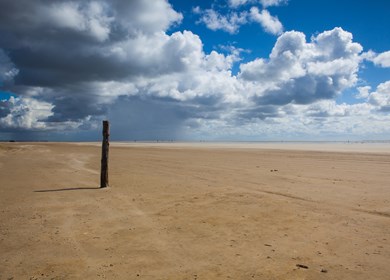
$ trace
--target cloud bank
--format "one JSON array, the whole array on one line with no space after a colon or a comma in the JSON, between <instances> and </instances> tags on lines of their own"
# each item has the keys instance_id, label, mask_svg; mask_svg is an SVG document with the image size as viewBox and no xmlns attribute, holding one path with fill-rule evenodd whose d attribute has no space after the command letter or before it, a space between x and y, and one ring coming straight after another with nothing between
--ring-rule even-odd
<instances>
[{"instance_id":1,"label":"cloud bank","mask_svg":"<svg viewBox=\"0 0 390 280\"><path fill-rule=\"evenodd\" d=\"M282 24L265 10L252 9L249 14L232 13L224 18L206 11L210 26L220 30L222 25L212 22L225 22L226 31L234 33L243 22L249 18L259 22L268 32L279 35L270 55L239 64L239 73L233 74L232 67L241 60L236 52L224 54L215 51L205 53L201 38L189 30L169 33L170 28L179 25L183 18L166 0L153 0L153 5L147 0L121 1L72 1L24 0L18 1L4 0L0 10L0 81L2 90L15 93L17 97L0 101L0 128L2 132L11 133L68 132L95 131L101 120L108 117L113 122L113 137L118 140L189 139L249 139L285 136L287 131L292 138L304 135L336 135L340 133L352 133L362 135L373 133L390 133L383 130L383 122L389 120L389 82L382 83L373 91L369 88L361 89L358 104L338 104L334 101L344 90L354 88L358 81L358 74L363 58L361 45L353 40L352 34L340 28L322 32L308 40L303 33L295 31L283 32ZM386 53L371 59L375 64L386 66ZM264 7L280 4L284 1L260 1ZM242 5L251 1L230 1L230 5ZM370 127L365 119L370 114Z\"/></svg>"}]
</instances>

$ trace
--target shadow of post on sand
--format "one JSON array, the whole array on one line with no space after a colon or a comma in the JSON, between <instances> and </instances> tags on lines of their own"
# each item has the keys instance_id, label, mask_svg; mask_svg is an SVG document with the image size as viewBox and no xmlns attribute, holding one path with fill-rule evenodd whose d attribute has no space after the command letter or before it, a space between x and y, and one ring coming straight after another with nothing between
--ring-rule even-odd
<instances>
[{"instance_id":1,"label":"shadow of post on sand","mask_svg":"<svg viewBox=\"0 0 390 280\"><path fill-rule=\"evenodd\" d=\"M102 189L99 187L74 187L73 188L69 188L51 189L39 190L35 190L33 191L37 193L54 192L70 191L85 190L93 190Z\"/></svg>"}]
</instances>

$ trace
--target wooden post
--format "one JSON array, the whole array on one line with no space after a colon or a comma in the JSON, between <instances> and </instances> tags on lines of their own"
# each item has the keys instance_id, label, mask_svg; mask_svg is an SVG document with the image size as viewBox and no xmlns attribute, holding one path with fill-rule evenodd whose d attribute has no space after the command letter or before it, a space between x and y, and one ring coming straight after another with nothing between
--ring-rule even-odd
<instances>
[{"instance_id":1,"label":"wooden post","mask_svg":"<svg viewBox=\"0 0 390 280\"><path fill-rule=\"evenodd\" d=\"M102 148L101 169L101 174L100 187L103 188L108 187L108 181L109 183L108 176L108 165L109 145L109 121L105 120L103 122L103 133Z\"/></svg>"}]
</instances>

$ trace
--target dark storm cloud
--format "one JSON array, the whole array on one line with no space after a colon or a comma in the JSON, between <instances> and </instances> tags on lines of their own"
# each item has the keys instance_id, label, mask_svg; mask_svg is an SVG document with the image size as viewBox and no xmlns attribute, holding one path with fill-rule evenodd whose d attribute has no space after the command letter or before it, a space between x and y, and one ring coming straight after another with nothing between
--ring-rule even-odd
<instances>
[{"instance_id":1,"label":"dark storm cloud","mask_svg":"<svg viewBox=\"0 0 390 280\"><path fill-rule=\"evenodd\" d=\"M105 75L114 68L110 64L108 70L96 66L102 66L108 64L113 58L108 52L115 43L136 39L142 34L146 36L153 36L154 32L163 31L176 21L181 19L180 14L176 14L165 1L158 1L154 3L161 8L150 8L150 3L144 0L128 1L76 1L58 0L54 1L44 0L24 0L20 1L2 0L0 12L0 30L1 34L0 41L1 47L9 51L13 60L18 59L17 64L26 67L37 67L70 70L75 70L75 64L82 73L89 64L88 70L97 73L102 70ZM149 15L141 14L155 11L159 9L162 12L157 19L152 19L153 14ZM120 63L117 58L114 63ZM122 71L129 71L125 67ZM140 67L136 62L134 66ZM120 64L118 68L125 66ZM94 22L96 26L90 23Z\"/></svg>"},{"instance_id":2,"label":"dark storm cloud","mask_svg":"<svg viewBox=\"0 0 390 280\"><path fill-rule=\"evenodd\" d=\"M134 77L151 77L176 72L185 71L186 66L182 62L181 58L186 56L186 50L180 50L184 45L180 42L180 38L174 38L170 43L170 37L160 33L175 22L180 21L182 16L174 11L166 1L157 1L153 7L146 0L128 1L109 1L23 0L19 1L0 0L0 51L5 50L8 56L0 56L13 62L18 71L13 84L2 84L3 88L13 92L22 97L29 96L33 88L39 89L40 94L35 94L34 98L54 104L53 115L48 118L49 122L56 122L81 119L87 116L104 115L108 106L99 101L99 97L89 83L119 81L131 82ZM155 44L163 44L156 48Z\"/></svg>"},{"instance_id":3,"label":"dark storm cloud","mask_svg":"<svg viewBox=\"0 0 390 280\"><path fill-rule=\"evenodd\" d=\"M131 42L126 50L128 57L122 59L111 52L113 42L98 43L96 42L83 42L76 38L65 38L67 33L60 32L61 36L58 35L53 38L46 36L44 44L39 44L40 38L29 39L30 44L35 42L38 46L20 45L7 49L8 55L20 71L15 80L16 85L45 86L49 87L89 81L104 81L128 79L135 76L153 76L170 73L184 71L186 67L176 59L172 59L175 55L173 50L170 55L168 50L163 57L161 54L140 57L131 48ZM32 35L28 32L28 36Z\"/></svg>"},{"instance_id":4,"label":"dark storm cloud","mask_svg":"<svg viewBox=\"0 0 390 280\"><path fill-rule=\"evenodd\" d=\"M107 105L101 104L96 104L93 96L88 95L84 94L85 95L66 95L62 97L57 97L51 100L55 106L52 110L53 115L48 117L47 122L55 122L72 121L76 121L84 118L88 116L96 116L103 115L107 109Z\"/></svg>"},{"instance_id":5,"label":"dark storm cloud","mask_svg":"<svg viewBox=\"0 0 390 280\"><path fill-rule=\"evenodd\" d=\"M303 77L298 78L289 81L282 85L280 89L276 90L272 90L268 92L263 96L254 98L256 103L261 104L281 105L285 105L290 103L301 104L309 104L314 102L318 100L327 99L331 99L335 97L339 91L339 88L335 85L331 83L331 78L322 76L318 77L308 76Z\"/></svg>"},{"instance_id":6,"label":"dark storm cloud","mask_svg":"<svg viewBox=\"0 0 390 280\"><path fill-rule=\"evenodd\" d=\"M9 101L1 101L0 99L0 118L7 116L10 112L10 110L9 105L10 107Z\"/></svg>"},{"instance_id":7,"label":"dark storm cloud","mask_svg":"<svg viewBox=\"0 0 390 280\"><path fill-rule=\"evenodd\" d=\"M10 56L19 69L19 73L15 80L15 85L37 86L46 87L65 86L69 84L73 84L91 81L121 80L127 77L142 73L142 70L147 71L143 68L129 65L127 63L119 62L104 58L97 54L92 53L88 54L62 50L62 47L58 47L57 49L48 51L42 49L35 51L28 49L21 49L10 52Z\"/></svg>"},{"instance_id":8,"label":"dark storm cloud","mask_svg":"<svg viewBox=\"0 0 390 280\"><path fill-rule=\"evenodd\" d=\"M264 120L268 118L274 118L279 116L278 107L276 106L270 105L266 105L264 106L258 106L251 108L246 109L244 110L240 110L238 115L239 117L239 123L246 123L252 121L254 120L252 119L257 119Z\"/></svg>"}]
</instances>

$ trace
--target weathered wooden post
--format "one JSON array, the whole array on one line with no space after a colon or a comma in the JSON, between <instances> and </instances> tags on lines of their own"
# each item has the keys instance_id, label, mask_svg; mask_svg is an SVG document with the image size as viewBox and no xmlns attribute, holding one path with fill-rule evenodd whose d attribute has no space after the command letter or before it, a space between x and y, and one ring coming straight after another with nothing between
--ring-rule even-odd
<instances>
[{"instance_id":1,"label":"weathered wooden post","mask_svg":"<svg viewBox=\"0 0 390 280\"><path fill-rule=\"evenodd\" d=\"M108 176L108 165L109 145L109 121L105 120L103 122L103 133L102 148L101 169L101 174L100 187L103 188L108 187L108 181L109 183Z\"/></svg>"}]
</instances>

